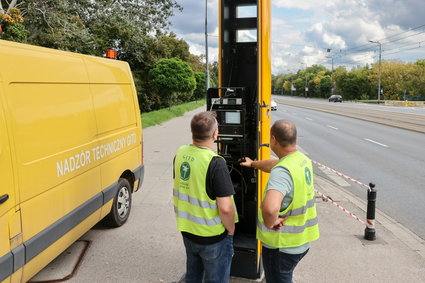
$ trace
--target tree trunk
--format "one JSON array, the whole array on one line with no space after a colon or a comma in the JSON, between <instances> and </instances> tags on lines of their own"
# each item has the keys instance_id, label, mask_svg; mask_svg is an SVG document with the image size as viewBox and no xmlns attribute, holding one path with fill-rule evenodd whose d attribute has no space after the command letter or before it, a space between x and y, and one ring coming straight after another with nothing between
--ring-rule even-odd
<instances>
[{"instance_id":1,"label":"tree trunk","mask_svg":"<svg viewBox=\"0 0 425 283\"><path fill-rule=\"evenodd\" d=\"M8 7L7 11L8 13L11 8L15 8L18 1L19 0L11 0L13 1L9 4L9 7Z\"/></svg>"},{"instance_id":2,"label":"tree trunk","mask_svg":"<svg viewBox=\"0 0 425 283\"><path fill-rule=\"evenodd\" d=\"M2 5L1 0L0 3L0 14L4 14L8 12L10 12L8 11L12 8L15 8L17 4L18 0L12 0L10 4L9 3L6 12Z\"/></svg>"}]
</instances>

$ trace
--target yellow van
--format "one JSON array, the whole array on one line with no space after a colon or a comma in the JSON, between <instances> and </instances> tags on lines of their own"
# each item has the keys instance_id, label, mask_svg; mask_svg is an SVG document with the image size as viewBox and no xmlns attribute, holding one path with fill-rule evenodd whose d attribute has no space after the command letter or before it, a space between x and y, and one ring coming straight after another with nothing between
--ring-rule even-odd
<instances>
[{"instance_id":1,"label":"yellow van","mask_svg":"<svg viewBox=\"0 0 425 283\"><path fill-rule=\"evenodd\" d=\"M144 174L140 112L131 72L127 63L118 61L4 41L0 40L0 282L26 282L94 225L102 219L111 226L120 226L126 222L131 208L131 194L140 188Z\"/></svg>"}]
</instances>

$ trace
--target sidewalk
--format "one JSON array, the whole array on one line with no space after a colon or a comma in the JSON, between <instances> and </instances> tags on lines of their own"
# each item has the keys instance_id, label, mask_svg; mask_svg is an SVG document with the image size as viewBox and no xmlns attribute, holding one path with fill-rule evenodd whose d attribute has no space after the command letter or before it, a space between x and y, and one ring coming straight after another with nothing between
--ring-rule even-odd
<instances>
[{"instance_id":1,"label":"sidewalk","mask_svg":"<svg viewBox=\"0 0 425 283\"><path fill-rule=\"evenodd\" d=\"M316 198L321 236L319 240L314 244L309 253L296 269L295 276L295 282L425 282L425 246L424 241L395 221L377 210L376 217L376 234L377 238L374 242L363 239L365 225L350 216L331 203L323 201L321 197ZM363 220L365 219L367 203L348 192L343 190L324 178L316 178L315 189L330 197L337 203Z\"/></svg>"},{"instance_id":2,"label":"sidewalk","mask_svg":"<svg viewBox=\"0 0 425 283\"><path fill-rule=\"evenodd\" d=\"M78 242L56 259L57 263L48 266L38 276L38 282L58 282L77 267L76 272L65 282L70 283L92 282L113 283L117 282L142 283L163 283L180 282L185 272L185 253L181 235L176 229L172 193L172 160L179 146L191 143L190 120L194 114L204 110L202 107L183 116L144 130L144 161L146 166L145 177L141 191L134 194L131 214L128 223L117 229L106 229L100 225L96 226L79 239L90 244L79 266L80 251L73 252L72 247L82 243ZM376 212L376 241L367 241L363 239L365 226L341 210L330 202L323 201L319 195L316 198L321 236L313 245L310 251L297 267L294 274L294 282L299 283L358 282L425 282L425 242L398 223L379 211ZM330 197L344 208L364 220L366 215L366 201L353 195L326 178L319 176L320 169L315 168L315 188L320 192ZM232 278L231 283L247 283L256 281L239 278ZM74 258L76 263L68 263L67 258ZM378 209L380 191L378 191Z\"/></svg>"},{"instance_id":3,"label":"sidewalk","mask_svg":"<svg viewBox=\"0 0 425 283\"><path fill-rule=\"evenodd\" d=\"M294 282L425 282L425 241L416 236L404 227L379 211L377 211L376 222L376 241L368 241L363 239L365 226L341 210L330 202L324 201L318 195L316 199L321 235L320 239L314 243L309 253L296 268L294 275ZM157 152L148 145L152 142L158 146L154 140L172 138L172 145L164 150L170 154L180 145L190 143L190 136L189 123L193 114L204 110L198 109L157 127L149 128L144 131L146 161L146 168L151 167L150 161L159 160L165 165L161 155L164 151ZM345 191L326 179L315 175L315 188L335 201L343 207L357 216L361 219L365 219L366 201L361 199ZM232 278L232 282L253 282L249 280L239 278ZM170 168L168 164L164 169L158 169L170 176ZM148 154L159 154L153 159L149 158ZM159 177L158 181L165 180ZM170 156L165 159L170 160ZM178 275L176 281L180 279Z\"/></svg>"}]
</instances>

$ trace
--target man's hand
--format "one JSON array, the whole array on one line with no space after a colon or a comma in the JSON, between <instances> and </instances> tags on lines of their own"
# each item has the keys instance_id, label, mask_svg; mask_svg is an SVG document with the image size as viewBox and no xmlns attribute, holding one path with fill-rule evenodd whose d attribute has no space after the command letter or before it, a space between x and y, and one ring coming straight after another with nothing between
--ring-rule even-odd
<instances>
[{"instance_id":1,"label":"man's hand","mask_svg":"<svg viewBox=\"0 0 425 283\"><path fill-rule=\"evenodd\" d=\"M252 167L253 160L248 157L244 157L239 160L241 161L240 164L241 166L250 167Z\"/></svg>"},{"instance_id":2,"label":"man's hand","mask_svg":"<svg viewBox=\"0 0 425 283\"><path fill-rule=\"evenodd\" d=\"M260 160L255 160L255 161L248 157L244 157L240 159L239 160L241 166L242 166L255 168L263 171L266 172L270 173L271 169L276 165L279 160L278 159Z\"/></svg>"},{"instance_id":3,"label":"man's hand","mask_svg":"<svg viewBox=\"0 0 425 283\"><path fill-rule=\"evenodd\" d=\"M285 225L285 221L287 220L288 216L284 217L286 218L282 218L278 217L278 218L273 225L271 229L275 231L277 231L281 229L281 227Z\"/></svg>"}]
</instances>

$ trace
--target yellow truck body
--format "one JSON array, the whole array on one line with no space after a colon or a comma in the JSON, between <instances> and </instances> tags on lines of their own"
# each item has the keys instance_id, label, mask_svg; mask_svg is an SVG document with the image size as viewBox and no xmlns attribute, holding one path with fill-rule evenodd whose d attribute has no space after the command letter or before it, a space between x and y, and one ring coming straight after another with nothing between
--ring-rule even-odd
<instances>
[{"instance_id":1,"label":"yellow truck body","mask_svg":"<svg viewBox=\"0 0 425 283\"><path fill-rule=\"evenodd\" d=\"M126 220L131 207L131 193L137 191L143 180L144 171L140 112L133 80L129 65L124 62L21 44L0 40L0 278L0 282L26 282L94 225L106 216L113 226L121 226Z\"/></svg>"}]
</instances>

